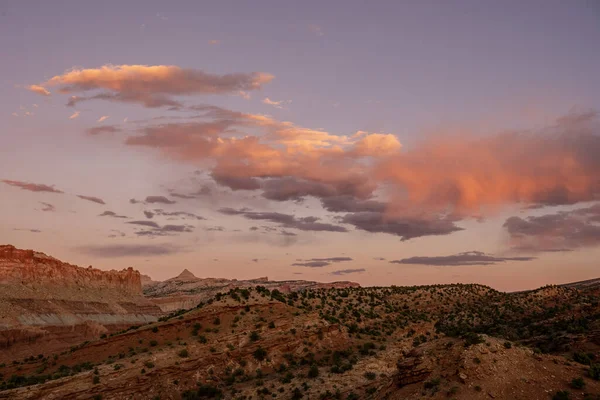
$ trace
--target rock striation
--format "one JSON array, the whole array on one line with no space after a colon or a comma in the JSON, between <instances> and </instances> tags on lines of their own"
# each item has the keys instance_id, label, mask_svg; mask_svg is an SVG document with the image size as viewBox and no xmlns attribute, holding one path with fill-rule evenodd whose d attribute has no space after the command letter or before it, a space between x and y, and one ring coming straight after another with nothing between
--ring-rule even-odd
<instances>
[{"instance_id":1,"label":"rock striation","mask_svg":"<svg viewBox=\"0 0 600 400\"><path fill-rule=\"evenodd\" d=\"M12 354L27 355L41 349L58 350L67 348L84 340L134 325L155 321L162 313L158 307L143 297L140 273L132 268L106 271L90 267L82 268L35 251L18 249L10 245L1 245L0 250L0 349Z\"/></svg>"}]
</instances>

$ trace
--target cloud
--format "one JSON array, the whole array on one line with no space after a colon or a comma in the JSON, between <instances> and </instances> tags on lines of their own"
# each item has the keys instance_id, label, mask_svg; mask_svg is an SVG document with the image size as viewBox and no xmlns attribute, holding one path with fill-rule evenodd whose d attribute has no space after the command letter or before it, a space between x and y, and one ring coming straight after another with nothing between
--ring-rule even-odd
<instances>
[{"instance_id":1,"label":"cloud","mask_svg":"<svg viewBox=\"0 0 600 400\"><path fill-rule=\"evenodd\" d=\"M41 233L42 231L38 229L26 229L14 228L13 231L24 231L32 233Z\"/></svg>"},{"instance_id":2,"label":"cloud","mask_svg":"<svg viewBox=\"0 0 600 400\"><path fill-rule=\"evenodd\" d=\"M78 118L80 114L80 111L76 111L68 118L72 120Z\"/></svg>"},{"instance_id":3,"label":"cloud","mask_svg":"<svg viewBox=\"0 0 600 400\"><path fill-rule=\"evenodd\" d=\"M183 194L175 192L170 192L170 196L183 199L194 199L198 197L198 195L190 194L191 195L185 194Z\"/></svg>"},{"instance_id":4,"label":"cloud","mask_svg":"<svg viewBox=\"0 0 600 400\"><path fill-rule=\"evenodd\" d=\"M97 135L107 133L116 133L121 131L121 129L113 125L105 125L107 126L92 127L87 129L87 134L92 135Z\"/></svg>"},{"instance_id":5,"label":"cloud","mask_svg":"<svg viewBox=\"0 0 600 400\"><path fill-rule=\"evenodd\" d=\"M42 192L57 193L61 194L65 192L63 192L54 188L54 185L50 186L43 184L38 184L20 181L8 180L2 180L3 183L13 186L21 188L21 189L36 192Z\"/></svg>"},{"instance_id":6,"label":"cloud","mask_svg":"<svg viewBox=\"0 0 600 400\"><path fill-rule=\"evenodd\" d=\"M212 39L214 40L210 40L207 42L211 45L217 45L221 43L221 41L219 40Z\"/></svg>"},{"instance_id":7,"label":"cloud","mask_svg":"<svg viewBox=\"0 0 600 400\"><path fill-rule=\"evenodd\" d=\"M274 101L267 97L265 97L262 101L262 103L273 106L274 107L278 109L283 109L285 106L286 105L291 103L293 101L289 100Z\"/></svg>"},{"instance_id":8,"label":"cloud","mask_svg":"<svg viewBox=\"0 0 600 400\"><path fill-rule=\"evenodd\" d=\"M400 236L402 241L429 235L446 235L464 229L457 226L450 220L437 217L428 218L424 217L392 217L380 212L357 212L347 214L340 218L340 222L352 225L361 230L374 233L385 233Z\"/></svg>"},{"instance_id":9,"label":"cloud","mask_svg":"<svg viewBox=\"0 0 600 400\"><path fill-rule=\"evenodd\" d=\"M44 202L40 202L40 204L42 204L44 206L41 211L50 212L54 212L56 209L54 205Z\"/></svg>"},{"instance_id":10,"label":"cloud","mask_svg":"<svg viewBox=\"0 0 600 400\"><path fill-rule=\"evenodd\" d=\"M97 123L100 123L108 119L110 117L108 116L101 116L97 121Z\"/></svg>"},{"instance_id":11,"label":"cloud","mask_svg":"<svg viewBox=\"0 0 600 400\"><path fill-rule=\"evenodd\" d=\"M144 211L144 215L149 219L153 218L154 214L153 212L149 211Z\"/></svg>"},{"instance_id":12,"label":"cloud","mask_svg":"<svg viewBox=\"0 0 600 400\"><path fill-rule=\"evenodd\" d=\"M503 225L509 235L509 244L513 250L528 252L563 251L575 250L581 248L600 246L600 202L593 206L539 216L531 216L524 218L514 216L507 219Z\"/></svg>"},{"instance_id":13,"label":"cloud","mask_svg":"<svg viewBox=\"0 0 600 400\"><path fill-rule=\"evenodd\" d=\"M147 224L147 226L153 227L153 229L147 230L136 231L135 234L139 236L166 236L170 235L174 233L186 233L193 232L194 228L189 225L172 225L172 224L161 226L157 224L153 225ZM151 222L149 221L138 221L140 225L146 225L141 222Z\"/></svg>"},{"instance_id":14,"label":"cloud","mask_svg":"<svg viewBox=\"0 0 600 400\"><path fill-rule=\"evenodd\" d=\"M366 269L362 268L358 268L360 269L349 269L337 270L330 273L333 275L343 275L357 273L361 273L366 271Z\"/></svg>"},{"instance_id":15,"label":"cloud","mask_svg":"<svg viewBox=\"0 0 600 400\"><path fill-rule=\"evenodd\" d=\"M76 195L81 199L82 199L99 204L105 205L106 203L101 199L97 197L80 195Z\"/></svg>"},{"instance_id":16,"label":"cloud","mask_svg":"<svg viewBox=\"0 0 600 400\"><path fill-rule=\"evenodd\" d=\"M155 222L149 221L145 221L141 220L143 221L129 221L126 223L130 224L139 225L160 229L160 225Z\"/></svg>"},{"instance_id":17,"label":"cloud","mask_svg":"<svg viewBox=\"0 0 600 400\"><path fill-rule=\"evenodd\" d=\"M587 112L560 117L555 124L536 132L513 132L479 136L467 134L432 138L410 150L384 160L375 168L374 178L398 187L398 194L392 201L392 206L417 208L460 215L472 215L478 213L488 213L501 206L514 203L551 205L568 204L593 200L600 194L598 179L600 175L600 128L596 112Z\"/></svg>"},{"instance_id":18,"label":"cloud","mask_svg":"<svg viewBox=\"0 0 600 400\"><path fill-rule=\"evenodd\" d=\"M481 265L492 265L509 261L529 261L535 259L534 257L502 257L490 255L477 251L471 251L448 256L420 257L414 257L390 261L390 263L401 264L412 264L436 266L458 266Z\"/></svg>"},{"instance_id":19,"label":"cloud","mask_svg":"<svg viewBox=\"0 0 600 400\"><path fill-rule=\"evenodd\" d=\"M153 210L155 214L156 215L160 216L175 217L179 217L183 219L185 219L206 220L206 218L197 215L193 213L184 211L180 211L168 212L161 209L155 209ZM169 218L172 219L174 218Z\"/></svg>"},{"instance_id":20,"label":"cloud","mask_svg":"<svg viewBox=\"0 0 600 400\"><path fill-rule=\"evenodd\" d=\"M331 257L329 258L314 258L304 261L317 261L334 262L338 262L353 261L353 259L349 257Z\"/></svg>"},{"instance_id":21,"label":"cloud","mask_svg":"<svg viewBox=\"0 0 600 400\"><path fill-rule=\"evenodd\" d=\"M244 209L238 210L230 208L221 208L218 211L226 215L240 215L251 220L264 220L276 223L283 227L291 229L296 229L306 231L318 231L341 232L347 232L347 229L341 226L325 223L316 222L320 219L319 218L313 217L304 217L298 218L292 215L275 212L256 212Z\"/></svg>"},{"instance_id":22,"label":"cloud","mask_svg":"<svg viewBox=\"0 0 600 400\"><path fill-rule=\"evenodd\" d=\"M292 266L298 266L314 268L318 268L328 266L330 265L330 263L322 261L309 261L311 262L293 263Z\"/></svg>"},{"instance_id":23,"label":"cloud","mask_svg":"<svg viewBox=\"0 0 600 400\"><path fill-rule=\"evenodd\" d=\"M98 216L102 217L106 216L110 217L123 219L130 218L128 217L123 215L119 215L114 212L110 211L105 211Z\"/></svg>"},{"instance_id":24,"label":"cloud","mask_svg":"<svg viewBox=\"0 0 600 400\"><path fill-rule=\"evenodd\" d=\"M49 91L42 86L38 85L31 85L27 87L28 90L41 95L46 96L50 96L51 94Z\"/></svg>"},{"instance_id":25,"label":"cloud","mask_svg":"<svg viewBox=\"0 0 600 400\"><path fill-rule=\"evenodd\" d=\"M331 257L329 258L315 258L304 260L296 260L299 261L304 261L302 262L295 263L291 266L299 266L316 268L328 266L334 263L339 262L352 261L353 259L349 257Z\"/></svg>"},{"instance_id":26,"label":"cloud","mask_svg":"<svg viewBox=\"0 0 600 400\"><path fill-rule=\"evenodd\" d=\"M169 204L175 204L176 202L169 199L163 196L147 196L145 200L146 203L152 204L156 203Z\"/></svg>"},{"instance_id":27,"label":"cloud","mask_svg":"<svg viewBox=\"0 0 600 400\"><path fill-rule=\"evenodd\" d=\"M182 252L182 248L167 244L138 245L134 244L124 244L120 245L100 245L84 246L76 248L76 250L89 256L108 258L129 257L170 255Z\"/></svg>"},{"instance_id":28,"label":"cloud","mask_svg":"<svg viewBox=\"0 0 600 400\"><path fill-rule=\"evenodd\" d=\"M273 79L273 75L260 72L227 74L221 75L207 73L201 70L162 65L153 66L143 65L106 65L99 68L81 69L73 69L62 74L54 77L40 85L33 85L29 88L43 95L47 91L46 87L58 87L59 93L68 94L97 92L87 97L83 96L73 96L67 104L74 105L78 102L95 99L142 104L147 107L180 107L181 103L173 99L173 96L202 94L206 95L238 93L240 91L250 91L259 89Z\"/></svg>"}]
</instances>

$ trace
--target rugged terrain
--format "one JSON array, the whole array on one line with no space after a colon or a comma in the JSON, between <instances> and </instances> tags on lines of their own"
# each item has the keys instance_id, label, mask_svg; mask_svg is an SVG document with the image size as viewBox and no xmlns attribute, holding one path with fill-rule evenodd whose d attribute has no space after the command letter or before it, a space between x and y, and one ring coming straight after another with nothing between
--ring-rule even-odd
<instances>
[{"instance_id":1,"label":"rugged terrain","mask_svg":"<svg viewBox=\"0 0 600 400\"><path fill-rule=\"evenodd\" d=\"M325 283L301 280L279 281L270 281L267 276L249 280L244 280L217 278L198 278L186 269L180 275L165 281L153 281L150 277L144 276L142 282L144 295L161 308L164 312L168 312L195 307L198 303L206 301L219 293L227 292L232 289L253 287L259 285L271 290L275 289L283 293L295 292L308 289L318 289L360 287L358 283L345 281Z\"/></svg>"},{"instance_id":2,"label":"rugged terrain","mask_svg":"<svg viewBox=\"0 0 600 400\"><path fill-rule=\"evenodd\" d=\"M39 252L17 249L12 246L0 246L0 350L4 356L29 356L36 346L48 350L59 351L81 341L137 324L155 321L161 314L161 310L142 296L140 274L131 268L120 271L104 271L90 267L84 268L65 263Z\"/></svg>"},{"instance_id":3,"label":"rugged terrain","mask_svg":"<svg viewBox=\"0 0 600 400\"><path fill-rule=\"evenodd\" d=\"M76 346L61 350L30 348L27 357L5 349L0 350L0 399L272 399L580 399L600 399L600 288L594 285L570 286L548 286L528 292L502 293L482 285L443 285L412 287L360 287L320 288L316 286L284 292L263 279L252 286L233 287L223 293L219 291L189 309L175 311L154 322L136 324L120 331L98 332ZM185 282L205 281L185 272L162 287L185 287ZM127 289L122 296L131 296Z\"/></svg>"}]
</instances>

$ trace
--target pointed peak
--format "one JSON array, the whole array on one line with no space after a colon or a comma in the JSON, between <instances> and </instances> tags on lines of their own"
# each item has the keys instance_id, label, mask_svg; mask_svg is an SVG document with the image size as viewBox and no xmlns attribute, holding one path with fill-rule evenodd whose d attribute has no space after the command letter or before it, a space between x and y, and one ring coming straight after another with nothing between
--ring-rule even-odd
<instances>
[{"instance_id":1,"label":"pointed peak","mask_svg":"<svg viewBox=\"0 0 600 400\"><path fill-rule=\"evenodd\" d=\"M179 279L196 279L196 277L193 273L186 269L185 269L176 277Z\"/></svg>"}]
</instances>

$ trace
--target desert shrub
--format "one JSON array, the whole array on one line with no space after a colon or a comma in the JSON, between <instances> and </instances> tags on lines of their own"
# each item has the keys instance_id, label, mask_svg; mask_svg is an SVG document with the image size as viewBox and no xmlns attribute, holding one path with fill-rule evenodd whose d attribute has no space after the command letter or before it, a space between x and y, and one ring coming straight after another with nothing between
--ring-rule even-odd
<instances>
[{"instance_id":1,"label":"desert shrub","mask_svg":"<svg viewBox=\"0 0 600 400\"><path fill-rule=\"evenodd\" d=\"M154 326L152 329L152 331L153 333L157 333L158 331L158 327Z\"/></svg>"},{"instance_id":2,"label":"desert shrub","mask_svg":"<svg viewBox=\"0 0 600 400\"><path fill-rule=\"evenodd\" d=\"M365 378L369 380L373 380L376 379L376 373L372 372L365 372L364 375Z\"/></svg>"},{"instance_id":3,"label":"desert shrub","mask_svg":"<svg viewBox=\"0 0 600 400\"><path fill-rule=\"evenodd\" d=\"M504 344L503 344L506 349L508 349L512 348L512 343L507 341L508 342L504 342Z\"/></svg>"},{"instance_id":4,"label":"desert shrub","mask_svg":"<svg viewBox=\"0 0 600 400\"><path fill-rule=\"evenodd\" d=\"M585 381L583 380L584 379L580 377L578 378L574 378L571 382L571 387L575 389L583 389L585 386Z\"/></svg>"},{"instance_id":5,"label":"desert shrub","mask_svg":"<svg viewBox=\"0 0 600 400\"><path fill-rule=\"evenodd\" d=\"M600 364L595 364L591 365L589 370L588 372L590 377L595 380L600 380Z\"/></svg>"},{"instance_id":6,"label":"desert shrub","mask_svg":"<svg viewBox=\"0 0 600 400\"><path fill-rule=\"evenodd\" d=\"M570 392L566 391L558 391L553 395L552 400L569 400L570 398Z\"/></svg>"},{"instance_id":7,"label":"desert shrub","mask_svg":"<svg viewBox=\"0 0 600 400\"><path fill-rule=\"evenodd\" d=\"M263 361L266 357L267 353L262 347L258 347L253 353L253 357L257 360L259 361Z\"/></svg>"},{"instance_id":8,"label":"desert shrub","mask_svg":"<svg viewBox=\"0 0 600 400\"><path fill-rule=\"evenodd\" d=\"M318 377L319 373L318 365L314 364L309 368L308 375L309 378L314 378Z\"/></svg>"},{"instance_id":9,"label":"desert shrub","mask_svg":"<svg viewBox=\"0 0 600 400\"><path fill-rule=\"evenodd\" d=\"M188 349L183 349L179 351L178 354L179 357L185 358L189 356L189 354L187 350Z\"/></svg>"}]
</instances>

